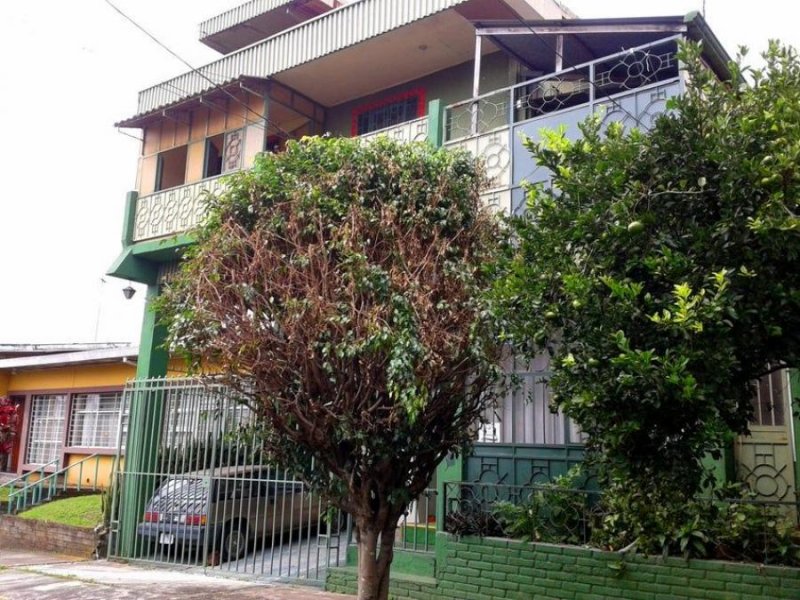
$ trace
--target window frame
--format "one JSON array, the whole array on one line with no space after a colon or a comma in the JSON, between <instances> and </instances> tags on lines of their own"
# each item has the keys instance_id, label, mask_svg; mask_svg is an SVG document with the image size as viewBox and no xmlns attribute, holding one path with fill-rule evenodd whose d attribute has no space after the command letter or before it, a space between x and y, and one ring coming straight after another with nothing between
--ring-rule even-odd
<instances>
[{"instance_id":1,"label":"window frame","mask_svg":"<svg viewBox=\"0 0 800 600\"><path fill-rule=\"evenodd\" d=\"M351 118L351 133L352 137L357 137L361 135L367 135L388 128L397 126L401 124L415 119L424 117L426 114L426 92L424 88L415 88L410 90L387 96L373 102L360 105L352 109ZM358 121L360 116L367 112L383 108L389 105L406 101L413 98L417 99L417 109L416 116L400 123L362 133L358 133Z\"/></svg>"},{"instance_id":2,"label":"window frame","mask_svg":"<svg viewBox=\"0 0 800 600\"><path fill-rule=\"evenodd\" d=\"M82 453L87 452L116 454L119 443L120 427L123 431L127 429L123 425L126 405L124 401L124 393L122 389L106 391L78 392L70 392L69 410L66 437L66 444L64 448L66 453ZM117 430L115 435L115 439L112 446L103 446L74 444L75 424L77 402L81 396L98 396L115 394L119 396L119 405L115 417ZM113 411L100 411L99 406L97 411L89 413L95 415L95 419L93 428L95 437L97 434L97 415L102 413L109 414Z\"/></svg>"}]
</instances>

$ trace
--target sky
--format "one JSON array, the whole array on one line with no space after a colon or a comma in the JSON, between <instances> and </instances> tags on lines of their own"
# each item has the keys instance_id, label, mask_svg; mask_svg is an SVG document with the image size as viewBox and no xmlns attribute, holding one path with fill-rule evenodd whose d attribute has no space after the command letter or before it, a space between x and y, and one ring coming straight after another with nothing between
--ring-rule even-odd
<instances>
[{"instance_id":1,"label":"sky","mask_svg":"<svg viewBox=\"0 0 800 600\"><path fill-rule=\"evenodd\" d=\"M0 21L0 118L5 140L0 146L0 190L0 344L111 341L137 343L143 310L144 288L138 285L133 300L125 300L121 291L129 282L103 275L119 253L125 193L133 188L140 142L117 131L113 123L136 113L137 92L188 70L125 20L103 0L36 0L4 3ZM706 15L713 30L732 55L741 43L760 53L769 38L778 38L800 48L800 4L794 0L706 0ZM195 67L214 60L218 54L197 41L199 22L239 4L244 0L113 0L115 4ZM613 17L681 14L702 8L703 0L565 0L566 4L581 17Z\"/></svg>"}]
</instances>

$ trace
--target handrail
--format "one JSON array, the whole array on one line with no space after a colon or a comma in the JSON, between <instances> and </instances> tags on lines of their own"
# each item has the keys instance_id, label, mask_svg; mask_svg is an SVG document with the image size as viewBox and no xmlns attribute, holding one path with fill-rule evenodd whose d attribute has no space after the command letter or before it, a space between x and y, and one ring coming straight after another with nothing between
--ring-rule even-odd
<instances>
[{"instance_id":1,"label":"handrail","mask_svg":"<svg viewBox=\"0 0 800 600\"><path fill-rule=\"evenodd\" d=\"M0 488L6 487L10 490L7 499L7 512L12 514L12 497L16 498L17 492L17 484L23 481L24 485L23 489L27 489L28 485L28 480L35 475L38 475L40 479L44 478L44 470L54 465L57 471L59 467L59 460L58 458L41 465L36 469L4 483L0 484Z\"/></svg>"},{"instance_id":2,"label":"handrail","mask_svg":"<svg viewBox=\"0 0 800 600\"><path fill-rule=\"evenodd\" d=\"M31 483L27 483L24 487L10 491L8 498L8 513L17 512L31 505L39 504L45 499L51 499L55 494L58 488L58 477L63 476L61 489L66 492L67 486L67 474L74 469L78 469L78 478L76 490L80 492L83 484L83 467L85 462L95 459L94 474L91 486L92 491L97 490L100 459L101 454L95 453L56 471L44 477L44 468L50 465L52 461L46 465L17 479L36 474L40 475L39 479ZM30 489L31 503L28 502L28 493ZM43 490L47 481L48 483L47 490ZM43 491L48 495L43 499Z\"/></svg>"}]
</instances>

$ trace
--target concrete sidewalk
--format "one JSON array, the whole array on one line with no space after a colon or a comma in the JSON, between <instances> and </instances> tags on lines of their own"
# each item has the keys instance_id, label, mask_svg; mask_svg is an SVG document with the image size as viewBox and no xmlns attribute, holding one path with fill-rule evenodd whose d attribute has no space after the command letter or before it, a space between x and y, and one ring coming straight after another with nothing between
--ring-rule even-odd
<instances>
[{"instance_id":1,"label":"concrete sidewalk","mask_svg":"<svg viewBox=\"0 0 800 600\"><path fill-rule=\"evenodd\" d=\"M255 599L268 600L353 600L350 596L327 593L315 587L246 581L171 570L122 564L105 561L89 561L59 555L0 549L0 600L61 600L66 599L85 600L148 599L235 600Z\"/></svg>"}]
</instances>

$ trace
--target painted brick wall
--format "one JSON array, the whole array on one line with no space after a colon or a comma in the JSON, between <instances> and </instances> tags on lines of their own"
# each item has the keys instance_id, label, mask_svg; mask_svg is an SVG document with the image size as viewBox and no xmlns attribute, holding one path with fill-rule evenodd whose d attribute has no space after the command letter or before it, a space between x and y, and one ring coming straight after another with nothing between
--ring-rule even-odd
<instances>
[{"instance_id":1,"label":"painted brick wall","mask_svg":"<svg viewBox=\"0 0 800 600\"><path fill-rule=\"evenodd\" d=\"M706 560L685 561L679 558L629 557L622 562L617 554L595 550L544 544L532 544L501 539L468 537L459 539L441 532L437 537L436 583L434 588L410 590L400 579L392 586L392 598L403 598L469 600L516 599L527 600L753 600L800 599L800 569L774 567ZM354 593L356 577L332 569L336 591Z\"/></svg>"},{"instance_id":2,"label":"painted brick wall","mask_svg":"<svg viewBox=\"0 0 800 600\"><path fill-rule=\"evenodd\" d=\"M97 545L97 539L93 530L21 518L15 516L0 516L0 548L10 548L58 553L78 557L91 557Z\"/></svg>"}]
</instances>

